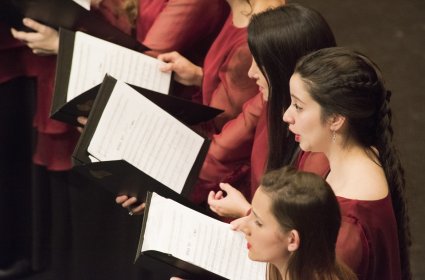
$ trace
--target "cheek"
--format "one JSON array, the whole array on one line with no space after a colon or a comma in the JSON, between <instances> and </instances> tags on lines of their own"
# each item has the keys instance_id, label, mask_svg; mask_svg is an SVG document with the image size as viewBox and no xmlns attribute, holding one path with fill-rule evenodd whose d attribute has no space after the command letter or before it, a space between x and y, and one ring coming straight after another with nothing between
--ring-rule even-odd
<instances>
[{"instance_id":1,"label":"cheek","mask_svg":"<svg viewBox=\"0 0 425 280\"><path fill-rule=\"evenodd\" d=\"M279 239L273 234L264 234L262 235L258 235L250 241L252 246L248 254L249 258L256 261L269 262L281 258L284 254L285 251L283 242Z\"/></svg>"}]
</instances>

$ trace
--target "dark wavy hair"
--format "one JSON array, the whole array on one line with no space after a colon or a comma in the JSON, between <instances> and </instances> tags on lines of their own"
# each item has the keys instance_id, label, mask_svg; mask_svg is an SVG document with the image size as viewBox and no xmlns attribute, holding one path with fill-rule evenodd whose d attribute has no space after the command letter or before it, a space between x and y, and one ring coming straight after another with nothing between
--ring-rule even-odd
<instances>
[{"instance_id":1,"label":"dark wavy hair","mask_svg":"<svg viewBox=\"0 0 425 280\"><path fill-rule=\"evenodd\" d=\"M341 216L338 202L331 188L325 180L319 176L311 173L297 171L292 167L287 166L280 169L266 173L262 179L261 187L265 194L271 198L271 210L284 232L294 229L298 231L300 239L299 248L291 254L287 266L286 275L291 279L356 279L354 273L341 263L337 262L335 250L337 237L341 223ZM280 279L277 268L269 265L269 278Z\"/></svg>"},{"instance_id":2,"label":"dark wavy hair","mask_svg":"<svg viewBox=\"0 0 425 280\"><path fill-rule=\"evenodd\" d=\"M269 149L267 170L276 169L290 163L298 146L289 133L287 124L281 120L282 110L286 110L290 105L289 81L298 59L307 54L316 50L336 45L334 36L327 22L317 11L297 4L288 4L252 16L248 29L248 41L249 47L255 61L268 81L269 87L268 116Z\"/></svg>"},{"instance_id":3,"label":"dark wavy hair","mask_svg":"<svg viewBox=\"0 0 425 280\"><path fill-rule=\"evenodd\" d=\"M395 215L398 226L398 231L400 255L403 279L411 279L408 248L411 243L409 225L405 195L405 181L404 172L395 146L393 142L393 129L391 123L392 113L389 105L391 94L385 87L380 70L371 60L362 54L345 48L328 48L313 53L300 60L296 67L295 72L299 74L306 85L312 97L322 107L322 119L335 114L344 115L348 123L346 142L350 138L364 147L374 161L383 168L388 183Z\"/></svg>"}]
</instances>

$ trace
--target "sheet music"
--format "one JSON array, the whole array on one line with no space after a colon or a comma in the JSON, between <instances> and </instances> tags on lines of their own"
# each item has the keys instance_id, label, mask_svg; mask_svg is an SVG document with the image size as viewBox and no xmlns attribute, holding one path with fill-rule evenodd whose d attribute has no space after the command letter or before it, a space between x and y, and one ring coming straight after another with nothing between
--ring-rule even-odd
<instances>
[{"instance_id":1,"label":"sheet music","mask_svg":"<svg viewBox=\"0 0 425 280\"><path fill-rule=\"evenodd\" d=\"M142 95L123 82L117 81L114 89L104 110L88 148L88 152L100 161L116 160L123 159L163 184L169 187L178 193L181 193L187 178L203 144L204 139Z\"/></svg>"},{"instance_id":2,"label":"sheet music","mask_svg":"<svg viewBox=\"0 0 425 280\"><path fill-rule=\"evenodd\" d=\"M173 200L167 199L153 193L149 208L148 216L142 248L142 251L155 250L170 254L178 258L196 265L229 279L256 279L265 279L266 271L266 264L252 261L248 257L248 252L246 248L246 242L242 233L231 230L229 224L221 222L179 204Z\"/></svg>"},{"instance_id":3,"label":"sheet music","mask_svg":"<svg viewBox=\"0 0 425 280\"><path fill-rule=\"evenodd\" d=\"M171 77L171 73L164 73L159 70L160 65L164 63L156 59L140 53L81 32L76 32L68 90L67 101L71 100L80 94L88 90L101 83L106 73L107 73L124 82L164 94L168 94Z\"/></svg>"},{"instance_id":4,"label":"sheet music","mask_svg":"<svg viewBox=\"0 0 425 280\"><path fill-rule=\"evenodd\" d=\"M90 10L90 5L91 1L89 0L73 0L73 1L87 10Z\"/></svg>"}]
</instances>

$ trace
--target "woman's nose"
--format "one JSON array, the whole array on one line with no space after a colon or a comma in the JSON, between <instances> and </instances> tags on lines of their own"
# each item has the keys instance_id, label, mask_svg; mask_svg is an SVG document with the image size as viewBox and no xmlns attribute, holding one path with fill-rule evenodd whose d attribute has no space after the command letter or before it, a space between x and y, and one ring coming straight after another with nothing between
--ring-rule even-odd
<instances>
[{"instance_id":1,"label":"woman's nose","mask_svg":"<svg viewBox=\"0 0 425 280\"><path fill-rule=\"evenodd\" d=\"M248 71L248 76L249 78L257 80L259 76L255 70L253 65L252 64Z\"/></svg>"},{"instance_id":2,"label":"woman's nose","mask_svg":"<svg viewBox=\"0 0 425 280\"><path fill-rule=\"evenodd\" d=\"M289 123L287 124L292 124L294 122L292 117L291 114L290 109L291 111L291 107L290 107L285 111L284 112L282 118L284 122Z\"/></svg>"},{"instance_id":3,"label":"woman's nose","mask_svg":"<svg viewBox=\"0 0 425 280\"><path fill-rule=\"evenodd\" d=\"M249 225L250 217L248 216L244 217L239 219L239 223L238 230L242 232L246 235L249 236L250 234L250 227Z\"/></svg>"}]
</instances>

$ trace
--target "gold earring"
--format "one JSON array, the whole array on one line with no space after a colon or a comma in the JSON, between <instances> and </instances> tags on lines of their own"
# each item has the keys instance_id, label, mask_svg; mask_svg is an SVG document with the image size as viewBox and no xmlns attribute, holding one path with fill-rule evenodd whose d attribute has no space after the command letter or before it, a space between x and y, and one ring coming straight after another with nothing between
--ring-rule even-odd
<instances>
[{"instance_id":1,"label":"gold earring","mask_svg":"<svg viewBox=\"0 0 425 280\"><path fill-rule=\"evenodd\" d=\"M335 130L331 131L333 132L332 137L332 142L335 143L336 141L336 131Z\"/></svg>"}]
</instances>

